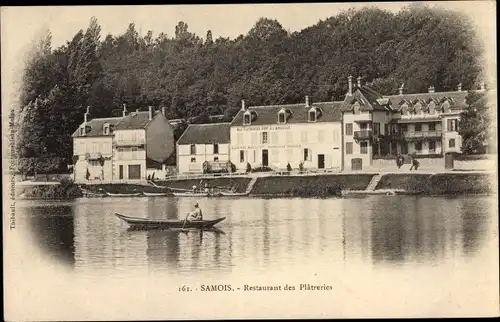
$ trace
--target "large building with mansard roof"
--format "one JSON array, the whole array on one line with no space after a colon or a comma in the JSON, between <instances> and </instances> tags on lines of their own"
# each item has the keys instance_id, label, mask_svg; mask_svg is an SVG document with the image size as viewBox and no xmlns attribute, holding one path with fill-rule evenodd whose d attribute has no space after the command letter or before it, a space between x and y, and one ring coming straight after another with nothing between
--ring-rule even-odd
<instances>
[{"instance_id":1,"label":"large building with mansard roof","mask_svg":"<svg viewBox=\"0 0 500 322\"><path fill-rule=\"evenodd\" d=\"M245 171L248 162L252 168L259 167L269 167L275 170L285 170L288 164L295 169L299 168L299 163L303 164L304 169L341 170L342 166L341 108L342 102L326 102L312 103L307 96L305 102L300 104L261 106L245 106L244 100L240 110L231 122L230 131L231 146L230 151L230 159L239 171Z\"/></svg>"},{"instance_id":2,"label":"large building with mansard roof","mask_svg":"<svg viewBox=\"0 0 500 322\"><path fill-rule=\"evenodd\" d=\"M345 170L360 170L372 165L374 159L399 155L416 155L420 157L440 157L449 152L461 152L461 137L458 133L458 126L460 114L466 106L467 91L463 91L459 83L456 91L435 92L434 87L429 87L428 93L406 94L403 85L399 90L399 94L386 96L380 94L368 87L361 84L361 78L358 78L356 86L353 86L352 77L349 77L349 89L341 108L343 121L344 159Z\"/></svg>"}]
</instances>

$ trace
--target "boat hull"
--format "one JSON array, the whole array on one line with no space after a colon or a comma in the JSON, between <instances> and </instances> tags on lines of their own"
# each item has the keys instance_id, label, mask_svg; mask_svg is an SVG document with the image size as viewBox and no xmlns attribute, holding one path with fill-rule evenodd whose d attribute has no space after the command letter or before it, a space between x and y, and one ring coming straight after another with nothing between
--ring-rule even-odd
<instances>
[{"instance_id":1,"label":"boat hull","mask_svg":"<svg viewBox=\"0 0 500 322\"><path fill-rule=\"evenodd\" d=\"M227 192L221 192L219 193L223 196L234 197L242 196L246 196L249 194L245 193L241 193Z\"/></svg>"},{"instance_id":2,"label":"boat hull","mask_svg":"<svg viewBox=\"0 0 500 322\"><path fill-rule=\"evenodd\" d=\"M211 229L215 225L221 222L227 218L223 217L212 220L191 221L179 220L162 220L158 219L156 220L143 218L131 217L115 213L116 216L125 222L129 224L131 228L138 229L187 229L191 228L198 229Z\"/></svg>"},{"instance_id":3,"label":"boat hull","mask_svg":"<svg viewBox=\"0 0 500 322\"><path fill-rule=\"evenodd\" d=\"M119 194L111 193L107 192L106 194L111 197L130 197L139 196L140 194L140 193L124 194Z\"/></svg>"},{"instance_id":4,"label":"boat hull","mask_svg":"<svg viewBox=\"0 0 500 322\"><path fill-rule=\"evenodd\" d=\"M163 196L167 196L167 193L153 193L143 192L144 195L150 197L156 197Z\"/></svg>"},{"instance_id":5,"label":"boat hull","mask_svg":"<svg viewBox=\"0 0 500 322\"><path fill-rule=\"evenodd\" d=\"M173 195L177 197L208 197L209 195L209 193L197 193L179 192L173 192Z\"/></svg>"}]
</instances>

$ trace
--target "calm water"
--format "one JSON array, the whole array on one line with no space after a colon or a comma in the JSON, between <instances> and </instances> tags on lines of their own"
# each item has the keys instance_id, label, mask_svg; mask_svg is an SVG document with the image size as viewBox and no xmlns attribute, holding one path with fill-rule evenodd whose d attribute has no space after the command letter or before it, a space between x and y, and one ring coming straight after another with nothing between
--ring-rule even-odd
<instances>
[{"instance_id":1,"label":"calm water","mask_svg":"<svg viewBox=\"0 0 500 322\"><path fill-rule=\"evenodd\" d=\"M184 219L186 213L191 210L195 200L190 198L125 198L83 199L66 203L22 202L17 213L17 225L19 229L30 230L34 243L43 253L80 274L104 274L114 271L126 272L134 268L162 272L166 274L201 273L228 274L241 270L254 272L287 271L297 265L316 265L328 263L329 267L356 268L404 269L424 266L435 267L444 271L465 267L479 255L483 245L497 238L494 220L489 213L491 205L486 197L463 197L457 198L372 196L360 199L198 199L206 218L226 216L226 220L218 225L222 232L191 232L187 234L167 231L127 231L127 225L114 216L114 212L132 216L155 218Z\"/></svg>"}]
</instances>

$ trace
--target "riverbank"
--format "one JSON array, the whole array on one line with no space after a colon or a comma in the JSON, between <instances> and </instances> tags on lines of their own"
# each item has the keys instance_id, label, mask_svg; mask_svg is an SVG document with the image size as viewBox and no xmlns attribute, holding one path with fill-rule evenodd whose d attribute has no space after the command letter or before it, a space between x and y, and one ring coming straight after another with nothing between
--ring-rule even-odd
<instances>
[{"instance_id":1,"label":"riverbank","mask_svg":"<svg viewBox=\"0 0 500 322\"><path fill-rule=\"evenodd\" d=\"M82 197L83 193L78 185L67 179L64 179L57 183L48 185L47 184L35 185L30 185L18 186L19 190L19 195L20 199L47 200L70 200Z\"/></svg>"}]
</instances>

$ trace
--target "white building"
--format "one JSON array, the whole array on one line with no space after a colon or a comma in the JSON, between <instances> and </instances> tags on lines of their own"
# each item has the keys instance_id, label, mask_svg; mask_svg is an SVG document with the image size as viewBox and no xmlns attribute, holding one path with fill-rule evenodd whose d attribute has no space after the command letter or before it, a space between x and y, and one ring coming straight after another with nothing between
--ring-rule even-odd
<instances>
[{"instance_id":1,"label":"white building","mask_svg":"<svg viewBox=\"0 0 500 322\"><path fill-rule=\"evenodd\" d=\"M149 111L137 111L123 117L114 127L114 144L115 150L113 156L113 180L144 180L147 176L147 168L160 165L164 162L171 156L175 149L174 135L172 127L162 112L158 111L153 111L153 107L149 107ZM124 108L124 115L127 113Z\"/></svg>"},{"instance_id":2,"label":"white building","mask_svg":"<svg viewBox=\"0 0 500 322\"><path fill-rule=\"evenodd\" d=\"M201 173L207 170L207 165L213 170L226 167L229 161L230 133L230 123L212 123L208 124L190 124L178 140L177 145L177 163L178 173Z\"/></svg>"},{"instance_id":3,"label":"white building","mask_svg":"<svg viewBox=\"0 0 500 322\"><path fill-rule=\"evenodd\" d=\"M269 167L276 170L286 170L288 163L293 169L297 169L302 162L304 169L321 169L342 170L342 149L341 116L340 109L342 102L332 102L310 103L307 96L304 104L298 104L246 107L242 100L242 107L231 123L230 134L231 142L230 159L239 171L245 171L248 162L252 168L261 167Z\"/></svg>"},{"instance_id":4,"label":"white building","mask_svg":"<svg viewBox=\"0 0 500 322\"><path fill-rule=\"evenodd\" d=\"M428 93L404 94L401 86L398 95L383 96L367 86L362 85L359 76L355 91L353 91L352 77L349 77L349 89L342 106L342 113L344 148L344 164L346 170L360 170L372 165L373 159L387 156L406 155L416 155L420 157L440 157L449 152L461 152L461 137L458 133L458 125L461 113L466 106L467 91L462 91L460 84L457 91L441 92L435 92L434 87L430 87Z\"/></svg>"},{"instance_id":5,"label":"white building","mask_svg":"<svg viewBox=\"0 0 500 322\"><path fill-rule=\"evenodd\" d=\"M122 119L121 117L89 119L90 116L88 108L84 116L84 121L73 134L73 159L74 163L73 172L75 181L102 180L111 180L113 175L112 159L113 151L113 127Z\"/></svg>"}]
</instances>

